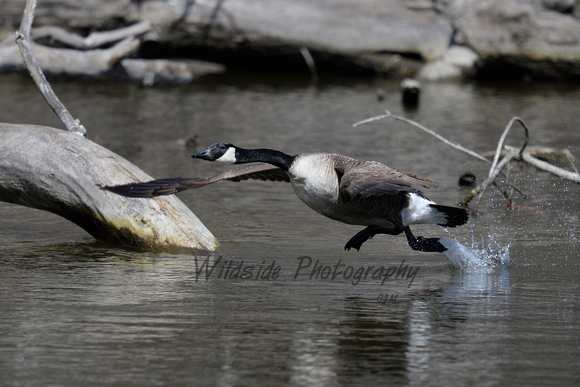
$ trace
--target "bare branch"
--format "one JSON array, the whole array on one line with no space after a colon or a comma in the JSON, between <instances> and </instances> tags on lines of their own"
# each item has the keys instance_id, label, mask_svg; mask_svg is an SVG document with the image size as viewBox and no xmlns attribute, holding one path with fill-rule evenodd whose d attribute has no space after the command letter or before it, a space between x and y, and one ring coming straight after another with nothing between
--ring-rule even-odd
<instances>
[{"instance_id":1,"label":"bare branch","mask_svg":"<svg viewBox=\"0 0 580 387\"><path fill-rule=\"evenodd\" d=\"M393 115L387 109L386 114L378 116L363 120L353 124L353 127L372 122L378 120L386 118L391 118L408 123L424 131L437 138L448 145L454 148L464 152L478 159L487 163L490 163L490 161L482 155L444 137L430 129L414 121L401 116Z\"/></svg>"},{"instance_id":2,"label":"bare branch","mask_svg":"<svg viewBox=\"0 0 580 387\"><path fill-rule=\"evenodd\" d=\"M22 57L27 68L44 98L52 109L57 115L68 131L75 132L85 136L87 131L82 124L72 116L53 91L42 70L36 61L31 51L29 39L30 31L36 6L36 0L27 0L20 28L16 35L16 42L20 49Z\"/></svg>"},{"instance_id":3,"label":"bare branch","mask_svg":"<svg viewBox=\"0 0 580 387\"><path fill-rule=\"evenodd\" d=\"M466 205L472 200L479 195L478 205L483 194L488 186L493 183L495 179L506 165L515 157L519 155L519 150L515 149L504 156L500 162L495 165L491 167L487 178L479 185L470 192L460 203L462 205Z\"/></svg>"},{"instance_id":4,"label":"bare branch","mask_svg":"<svg viewBox=\"0 0 580 387\"><path fill-rule=\"evenodd\" d=\"M520 160L522 157L522 155L529 141L529 132L527 127L523 121L519 117L515 116L509 121L501 136L497 146L496 151L489 174L490 175L494 172L500 156L502 148L503 148L505 140L514 123L519 122L522 126L524 128L525 134L524 142L519 152Z\"/></svg>"},{"instance_id":5,"label":"bare branch","mask_svg":"<svg viewBox=\"0 0 580 387\"><path fill-rule=\"evenodd\" d=\"M499 140L495 155L487 177L484 182L470 192L463 200L460 204L466 205L475 197L479 196L478 205L487 186L492 183L504 167L512 160L519 160L527 163L537 168L556 175L562 178L576 182L580 182L580 175L563 169L538 159L534 157L530 154L524 151L529 141L529 131L524 121L515 115L509 122ZM519 149L508 145L504 145L505 139L513 126L516 122L520 123L524 129L525 135L523 144ZM507 150L507 154L498 162L502 149Z\"/></svg>"},{"instance_id":6,"label":"bare branch","mask_svg":"<svg viewBox=\"0 0 580 387\"><path fill-rule=\"evenodd\" d=\"M574 182L580 183L580 175L574 166L575 172L568 171L538 159L525 151L529 141L529 131L524 121L515 115L508 123L498 142L497 148L492 163L485 156L466 148L459 144L451 141L430 129L412 120L399 116L393 115L387 109L386 114L369 118L358 122L353 125L354 127L386 118L393 118L410 124L430 134L445 143L478 159L491 164L487 177L480 185L475 188L464 198L460 204L465 205L472 201L475 197L479 197L478 204L487 187L491 184L495 184L495 180L509 162L513 160L517 160L525 162L537 168ZM519 149L508 145L504 145L505 140L511 129L516 122L521 124L524 130L524 141L522 145ZM503 149L507 150L507 154L499 161ZM504 195L510 199L508 193L504 191ZM512 186L513 189L521 193L517 188Z\"/></svg>"}]
</instances>

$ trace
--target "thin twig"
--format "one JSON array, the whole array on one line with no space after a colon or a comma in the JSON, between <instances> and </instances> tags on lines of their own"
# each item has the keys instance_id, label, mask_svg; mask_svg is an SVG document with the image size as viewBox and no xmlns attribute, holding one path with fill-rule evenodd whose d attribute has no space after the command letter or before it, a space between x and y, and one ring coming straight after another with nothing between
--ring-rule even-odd
<instances>
[{"instance_id":1,"label":"thin twig","mask_svg":"<svg viewBox=\"0 0 580 387\"><path fill-rule=\"evenodd\" d=\"M301 54L303 57L306 63L309 68L311 74L312 82L316 83L318 80L318 73L317 71L315 62L311 54L309 49L305 46L302 46L300 49Z\"/></svg>"},{"instance_id":2,"label":"thin twig","mask_svg":"<svg viewBox=\"0 0 580 387\"><path fill-rule=\"evenodd\" d=\"M36 0L27 0L20 28L16 35L16 42L19 47L24 62L27 68L44 98L49 105L62 122L68 131L76 132L84 136L86 135L86 130L82 124L72 116L53 91L42 70L36 61L31 51L29 39L31 27L34 17L34 13L36 6Z\"/></svg>"},{"instance_id":3,"label":"thin twig","mask_svg":"<svg viewBox=\"0 0 580 387\"><path fill-rule=\"evenodd\" d=\"M568 154L567 152L566 157L568 161L568 162L576 174L580 173L579 172L579 171L575 164L574 163L573 157L569 152Z\"/></svg>"},{"instance_id":4,"label":"thin twig","mask_svg":"<svg viewBox=\"0 0 580 387\"><path fill-rule=\"evenodd\" d=\"M387 109L386 114L378 116L363 120L353 124L353 127L379 120L386 118L391 118L408 123L428 133L454 148L464 152L474 157L487 163L492 163L482 155L463 146L444 137L430 129L414 121L401 116L393 115Z\"/></svg>"}]
</instances>

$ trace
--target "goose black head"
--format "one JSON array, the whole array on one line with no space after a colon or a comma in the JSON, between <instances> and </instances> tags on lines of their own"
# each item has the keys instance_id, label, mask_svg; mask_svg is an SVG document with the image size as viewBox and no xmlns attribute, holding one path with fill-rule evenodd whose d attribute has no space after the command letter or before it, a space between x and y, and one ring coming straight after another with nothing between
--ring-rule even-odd
<instances>
[{"instance_id":1,"label":"goose black head","mask_svg":"<svg viewBox=\"0 0 580 387\"><path fill-rule=\"evenodd\" d=\"M236 159L236 147L232 144L224 142L219 142L213 144L206 149L200 152L192 154L192 158L197 158L214 162L218 162L228 164L235 164L237 160Z\"/></svg>"}]
</instances>

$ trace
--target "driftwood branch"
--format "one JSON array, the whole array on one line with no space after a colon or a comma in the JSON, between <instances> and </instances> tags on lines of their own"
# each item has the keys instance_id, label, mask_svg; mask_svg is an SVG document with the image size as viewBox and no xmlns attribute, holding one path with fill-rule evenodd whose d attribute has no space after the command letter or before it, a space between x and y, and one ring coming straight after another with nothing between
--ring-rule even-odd
<instances>
[{"instance_id":1,"label":"driftwood branch","mask_svg":"<svg viewBox=\"0 0 580 387\"><path fill-rule=\"evenodd\" d=\"M30 46L29 37L36 4L36 0L27 0L20 28L16 36L16 42L20 48L21 54L26 66L44 98L52 109L63 123L68 131L79 133L84 136L86 134L86 130L83 125L70 114L56 95L48 82L41 68L36 61L32 53Z\"/></svg>"},{"instance_id":2,"label":"driftwood branch","mask_svg":"<svg viewBox=\"0 0 580 387\"><path fill-rule=\"evenodd\" d=\"M85 37L68 31L57 26L43 26L32 29L31 34L31 39L35 41L43 38L47 38L65 45L69 47L81 50L88 50L97 48L102 46L120 41L130 37L135 37L143 34L151 30L151 22L144 21L130 26L110 31L100 31L94 32Z\"/></svg>"},{"instance_id":3,"label":"driftwood branch","mask_svg":"<svg viewBox=\"0 0 580 387\"><path fill-rule=\"evenodd\" d=\"M555 175L561 178L580 183L580 174L563 169L538 159L525 151L529 141L529 131L524 121L516 116L511 119L506 127L499 140L498 144L487 178L479 185L475 188L462 200L460 204L465 205L478 196L480 201L482 196L487 187L494 182L496 178L506 165L512 160L521 161L533 166L539 169ZM515 123L519 123L524 129L524 143L519 149L505 144L505 139ZM499 158L504 148L507 152L499 162Z\"/></svg>"},{"instance_id":4,"label":"driftwood branch","mask_svg":"<svg viewBox=\"0 0 580 387\"><path fill-rule=\"evenodd\" d=\"M495 164L490 170L488 175L484 181L475 188L469 192L469 194L459 203L465 206L469 204L473 199L477 197L481 198L483 194L486 189L490 184L494 183L495 179L506 165L514 158L519 155L519 151L514 148L514 150L505 155L500 162Z\"/></svg>"},{"instance_id":5,"label":"driftwood branch","mask_svg":"<svg viewBox=\"0 0 580 387\"><path fill-rule=\"evenodd\" d=\"M116 185L134 181L152 180L150 176L126 160L78 134L85 134L85 128L75 121L50 87L32 53L28 39L36 2L28 0L17 40L25 62L43 95L69 131L39 126L27 125L0 124L0 200L52 212L74 222L96 238L117 245L150 249L178 250L185 249L203 253L219 251L219 242L188 208L177 197L167 197L145 200L125 198L100 189L101 185ZM115 45L127 44L134 38L130 37Z\"/></svg>"},{"instance_id":6,"label":"driftwood branch","mask_svg":"<svg viewBox=\"0 0 580 387\"><path fill-rule=\"evenodd\" d=\"M114 78L136 82L148 86L155 84L183 84L191 82L195 74L200 75L224 72L224 66L195 61L189 61L185 62L159 59L153 60L126 58L136 53L140 45L139 40L133 37L128 37L109 48L84 51L50 47L31 42L32 50L37 61L44 73L50 76L71 78L94 79ZM0 72L26 70L17 45L0 44Z\"/></svg>"},{"instance_id":7,"label":"driftwood branch","mask_svg":"<svg viewBox=\"0 0 580 387\"><path fill-rule=\"evenodd\" d=\"M132 59L140 47L141 41L138 37L151 30L151 22L145 21L130 26L109 31L95 32L86 37L65 30L55 26L42 26L31 29L35 1L28 1L20 30L11 38L0 42L0 72L28 71L33 74L38 83L44 83L47 77L58 77L92 79L114 78L136 82L149 86L156 84L185 84L191 82L195 76L224 72L225 68L220 65L195 60L179 61L164 59L151 60L147 59ZM75 126L73 117L67 117L67 112L56 113L65 120L67 129ZM52 41L68 48L54 47L35 43L35 39ZM59 104L49 92L47 97L51 106L56 108Z\"/></svg>"},{"instance_id":8,"label":"driftwood branch","mask_svg":"<svg viewBox=\"0 0 580 387\"><path fill-rule=\"evenodd\" d=\"M529 141L529 130L523 121L518 117L513 117L508 124L500 137L493 160L486 179L474 189L461 201L460 205L466 205L476 197L482 198L484 192L490 184L494 183L495 179L501 172L508 163L517 157L521 159L523 153ZM509 152L499 162L499 158L504 147L505 139L516 121L521 124L525 133L523 146L519 150L513 149Z\"/></svg>"},{"instance_id":9,"label":"driftwood branch","mask_svg":"<svg viewBox=\"0 0 580 387\"><path fill-rule=\"evenodd\" d=\"M535 157L531 154L527 152L523 152L520 156L521 160L528 164L564 179L566 179L576 183L580 183L580 175L577 171L575 172L569 171L539 159ZM514 148L506 144L504 147L510 153Z\"/></svg>"},{"instance_id":10,"label":"driftwood branch","mask_svg":"<svg viewBox=\"0 0 580 387\"><path fill-rule=\"evenodd\" d=\"M515 160L524 162L539 169L576 183L580 183L580 175L574 166L575 172L568 171L546 162L538 159L525 150L529 142L529 131L524 121L517 117L513 117L509 122L501 136L493 159L491 162L484 156L444 137L432 130L412 120L400 116L392 115L388 110L385 114L369 118L358 122L352 126L356 126L387 118L391 118L408 123L430 134L443 142L476 158L487 163L491 164L488 175L484 181L470 192L461 202L462 205L466 205L478 196L481 201L482 194L490 184L495 184L495 180L499 174L501 174L504 167L508 165L510 161ZM515 123L519 123L524 128L524 142L522 146L518 148L504 144L506 137ZM506 150L507 152L500 161L502 150Z\"/></svg>"},{"instance_id":11,"label":"driftwood branch","mask_svg":"<svg viewBox=\"0 0 580 387\"><path fill-rule=\"evenodd\" d=\"M516 122L520 123L524 130L525 137L524 138L524 142L518 153L521 160L523 153L529 142L529 131L525 123L518 117L514 116L509 122L503 132L498 142L498 143L492 164L490 168L489 176L495 174L495 170L503 147L504 147L505 139L509 133L511 129Z\"/></svg>"}]
</instances>

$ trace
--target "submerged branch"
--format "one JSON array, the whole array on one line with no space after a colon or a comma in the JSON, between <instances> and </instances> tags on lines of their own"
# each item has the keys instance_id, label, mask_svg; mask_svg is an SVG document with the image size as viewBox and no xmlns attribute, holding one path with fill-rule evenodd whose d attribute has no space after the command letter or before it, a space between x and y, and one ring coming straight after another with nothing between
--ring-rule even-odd
<instances>
[{"instance_id":1,"label":"submerged branch","mask_svg":"<svg viewBox=\"0 0 580 387\"><path fill-rule=\"evenodd\" d=\"M462 205L466 205L476 197L479 197L478 205L486 189L490 184L494 183L495 179L509 162L517 156L520 160L529 140L529 132L527 127L523 121L518 117L514 116L509 122L500 137L493 160L486 179L466 196L460 203ZM525 135L524 142L521 148L518 150L514 148L510 151L499 162L499 158L503 149L505 140L511 129L516 122L520 123L524 129ZM511 199L507 192L503 194L510 200Z\"/></svg>"},{"instance_id":2,"label":"submerged branch","mask_svg":"<svg viewBox=\"0 0 580 387\"><path fill-rule=\"evenodd\" d=\"M461 204L466 205L474 198L479 196L478 205L484 192L488 185L493 183L495 179L507 164L513 160L524 162L536 168L555 175L561 178L570 180L579 184L580 178L579 174L568 171L538 159L529 154L525 150L529 142L529 130L523 120L515 115L509 122L499 140L495 155L487 177L481 184L474 189L462 200ZM505 139L513 126L517 122L524 128L524 142L519 149L505 144ZM503 149L507 150L507 154L498 162ZM506 194L508 201L512 199Z\"/></svg>"},{"instance_id":3,"label":"submerged branch","mask_svg":"<svg viewBox=\"0 0 580 387\"><path fill-rule=\"evenodd\" d=\"M564 179L566 179L576 183L580 183L580 173L576 172L569 171L539 159L535 157L529 153L523 152L520 156L522 161L538 169L540 169ZM516 148L507 145L503 147L509 152Z\"/></svg>"},{"instance_id":4,"label":"submerged branch","mask_svg":"<svg viewBox=\"0 0 580 387\"><path fill-rule=\"evenodd\" d=\"M460 203L460 205L468 205L470 201L479 196L480 201L483 194L486 189L490 184L494 183L495 179L506 165L516 156L520 153L516 150L514 148L514 152L510 152L502 158L502 160L491 168L488 175L485 180L470 192Z\"/></svg>"}]
</instances>

